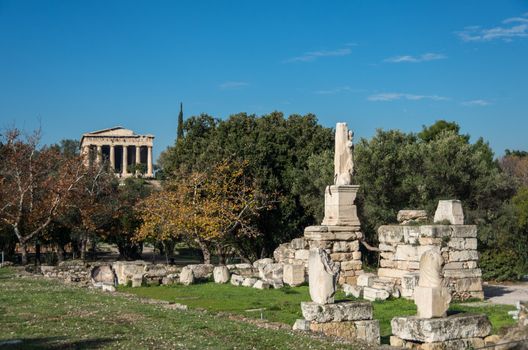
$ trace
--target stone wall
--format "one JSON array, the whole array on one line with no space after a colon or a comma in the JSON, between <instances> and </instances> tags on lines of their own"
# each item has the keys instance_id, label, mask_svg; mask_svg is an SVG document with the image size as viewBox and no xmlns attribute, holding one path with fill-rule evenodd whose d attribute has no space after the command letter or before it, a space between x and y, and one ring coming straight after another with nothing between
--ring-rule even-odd
<instances>
[{"instance_id":1,"label":"stone wall","mask_svg":"<svg viewBox=\"0 0 528 350\"><path fill-rule=\"evenodd\" d=\"M329 253L332 260L340 266L340 274L338 282L340 285L347 284L356 285L357 276L363 273L362 267L361 254L359 247L359 241L364 235L353 226L310 226L305 229L304 233L304 237L295 239L288 243L281 244L274 252L274 258L277 263L303 266L305 277L307 273L309 249L314 248L320 248L324 249Z\"/></svg>"},{"instance_id":2,"label":"stone wall","mask_svg":"<svg viewBox=\"0 0 528 350\"><path fill-rule=\"evenodd\" d=\"M380 255L380 267L378 271L378 277L392 280L401 285L401 292L403 297L412 298L414 287L417 283L420 257L427 250L434 249L441 253L444 260L443 275L455 299L483 298L481 271L478 267L479 256L477 250L477 227L473 225L387 225L379 227L378 232Z\"/></svg>"}]
</instances>

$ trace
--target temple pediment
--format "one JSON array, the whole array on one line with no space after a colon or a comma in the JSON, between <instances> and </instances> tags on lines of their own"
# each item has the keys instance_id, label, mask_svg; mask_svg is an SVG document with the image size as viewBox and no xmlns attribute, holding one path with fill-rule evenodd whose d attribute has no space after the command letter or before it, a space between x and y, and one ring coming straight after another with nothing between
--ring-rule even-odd
<instances>
[{"instance_id":1,"label":"temple pediment","mask_svg":"<svg viewBox=\"0 0 528 350\"><path fill-rule=\"evenodd\" d=\"M84 134L84 136L110 136L108 137L117 136L135 136L136 134L131 130L120 126L116 126L116 127L109 128L91 132Z\"/></svg>"}]
</instances>

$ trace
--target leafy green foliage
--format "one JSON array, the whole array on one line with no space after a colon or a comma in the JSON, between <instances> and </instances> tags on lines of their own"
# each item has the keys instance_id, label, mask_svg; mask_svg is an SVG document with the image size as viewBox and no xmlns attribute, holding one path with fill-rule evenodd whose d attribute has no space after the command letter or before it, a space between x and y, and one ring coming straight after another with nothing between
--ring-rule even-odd
<instances>
[{"instance_id":1,"label":"leafy green foliage","mask_svg":"<svg viewBox=\"0 0 528 350\"><path fill-rule=\"evenodd\" d=\"M309 201L306 196L302 201L303 185L300 179L307 170L309 158L333 147L333 137L331 129L320 126L314 115L292 115L286 118L279 111L259 117L242 113L235 115L224 121L205 115L188 118L184 124L184 137L178 140L175 145L167 150L163 163L164 176L177 177L187 176L191 171L211 171L211 165L227 159L248 161L248 171L261 192L271 195L278 194L281 199L276 207L260 216L257 225L263 235L249 243L258 255L269 254L278 244L302 234L304 227L315 222L313 214L316 210L306 210L305 206Z\"/></svg>"}]
</instances>

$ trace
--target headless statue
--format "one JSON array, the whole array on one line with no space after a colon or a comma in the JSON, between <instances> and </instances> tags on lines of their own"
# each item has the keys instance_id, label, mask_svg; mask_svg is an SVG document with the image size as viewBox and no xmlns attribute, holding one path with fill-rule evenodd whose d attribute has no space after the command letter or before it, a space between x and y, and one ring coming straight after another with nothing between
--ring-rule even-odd
<instances>
[{"instance_id":1,"label":"headless statue","mask_svg":"<svg viewBox=\"0 0 528 350\"><path fill-rule=\"evenodd\" d=\"M349 130L346 123L337 123L336 126L335 140L334 173L334 181L335 185L352 185L352 177L354 168L353 141L353 132Z\"/></svg>"}]
</instances>

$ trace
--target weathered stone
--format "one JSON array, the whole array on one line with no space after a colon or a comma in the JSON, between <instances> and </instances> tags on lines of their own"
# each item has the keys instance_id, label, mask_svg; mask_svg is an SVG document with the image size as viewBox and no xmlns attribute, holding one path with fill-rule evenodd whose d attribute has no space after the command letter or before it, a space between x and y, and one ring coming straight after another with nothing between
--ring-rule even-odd
<instances>
[{"instance_id":1,"label":"weathered stone","mask_svg":"<svg viewBox=\"0 0 528 350\"><path fill-rule=\"evenodd\" d=\"M352 321L334 322L322 323L310 322L310 331L323 333L327 336L336 337L351 341L355 341L359 340L368 343L376 345L380 343L380 337L379 324L378 320L364 320L360 321Z\"/></svg>"},{"instance_id":2,"label":"weathered stone","mask_svg":"<svg viewBox=\"0 0 528 350\"><path fill-rule=\"evenodd\" d=\"M357 240L353 241L339 241L335 242L332 249L334 253L339 253L344 252L342 253L353 252L359 250L359 242L360 241Z\"/></svg>"},{"instance_id":3,"label":"weathered stone","mask_svg":"<svg viewBox=\"0 0 528 350\"><path fill-rule=\"evenodd\" d=\"M417 262L421 260L420 259L423 253L430 250L434 250L440 252L440 247L432 245L430 246L420 246L406 245L402 244L397 246L396 251L394 256L394 260L413 261Z\"/></svg>"},{"instance_id":4,"label":"weathered stone","mask_svg":"<svg viewBox=\"0 0 528 350\"><path fill-rule=\"evenodd\" d=\"M401 295L406 298L413 298L414 294L414 290L417 285L418 285L419 275L418 273L409 273L402 276L401 283Z\"/></svg>"},{"instance_id":5,"label":"weathered stone","mask_svg":"<svg viewBox=\"0 0 528 350\"><path fill-rule=\"evenodd\" d=\"M341 270L345 270L343 271L350 270L361 270L362 266L362 262L359 260L349 260L351 261L347 261L341 262Z\"/></svg>"},{"instance_id":6,"label":"weathered stone","mask_svg":"<svg viewBox=\"0 0 528 350\"><path fill-rule=\"evenodd\" d=\"M420 264L419 281L418 285L414 290L414 301L417 306L418 316L424 318L441 317L445 317L451 298L449 290L443 286L442 267L443 263L443 259L439 252L434 250L429 250L424 253L420 260Z\"/></svg>"},{"instance_id":7,"label":"weathered stone","mask_svg":"<svg viewBox=\"0 0 528 350\"><path fill-rule=\"evenodd\" d=\"M469 278L457 279L455 282L455 290L458 292L477 291L482 291L482 278L478 277L473 277L475 278Z\"/></svg>"},{"instance_id":8,"label":"weathered stone","mask_svg":"<svg viewBox=\"0 0 528 350\"><path fill-rule=\"evenodd\" d=\"M143 274L145 272L145 268L148 263L141 261L125 262L123 261L113 262L112 267L116 275L119 285L125 285L132 280L132 276L139 274Z\"/></svg>"},{"instance_id":9,"label":"weathered stone","mask_svg":"<svg viewBox=\"0 0 528 350\"><path fill-rule=\"evenodd\" d=\"M246 277L242 283L242 286L247 287L253 287L254 285L258 280L258 279L250 277Z\"/></svg>"},{"instance_id":10,"label":"weathered stone","mask_svg":"<svg viewBox=\"0 0 528 350\"><path fill-rule=\"evenodd\" d=\"M215 266L213 272L214 283L219 283L221 284L229 282L230 278L230 274L229 270L226 266L223 265L219 266Z\"/></svg>"},{"instance_id":11,"label":"weathered stone","mask_svg":"<svg viewBox=\"0 0 528 350\"><path fill-rule=\"evenodd\" d=\"M477 239L475 238L463 238L453 237L449 239L448 244L447 242L448 247L458 250L476 250L477 248Z\"/></svg>"},{"instance_id":12,"label":"weathered stone","mask_svg":"<svg viewBox=\"0 0 528 350\"><path fill-rule=\"evenodd\" d=\"M311 241L351 241L360 239L364 236L359 230L359 226L310 226L304 229L304 237Z\"/></svg>"},{"instance_id":13,"label":"weathered stone","mask_svg":"<svg viewBox=\"0 0 528 350\"><path fill-rule=\"evenodd\" d=\"M91 280L93 284L98 283L102 283L110 285L115 285L117 281L117 278L113 270L110 265L103 265L101 266L97 266L92 269L90 274L91 276Z\"/></svg>"},{"instance_id":14,"label":"weathered stone","mask_svg":"<svg viewBox=\"0 0 528 350\"><path fill-rule=\"evenodd\" d=\"M304 319L297 319L294 324L293 326L293 330L308 331L310 331L310 326L311 322Z\"/></svg>"},{"instance_id":15,"label":"weathered stone","mask_svg":"<svg viewBox=\"0 0 528 350\"><path fill-rule=\"evenodd\" d=\"M281 280L268 280L269 285L275 289L279 289L284 287L283 281Z\"/></svg>"},{"instance_id":16,"label":"weathered stone","mask_svg":"<svg viewBox=\"0 0 528 350\"><path fill-rule=\"evenodd\" d=\"M334 264L329 257L327 252L321 249L310 249L310 256L308 265L309 273L309 290L312 301L321 304L333 303L336 290L337 279L339 274L339 267Z\"/></svg>"},{"instance_id":17,"label":"weathered stone","mask_svg":"<svg viewBox=\"0 0 528 350\"><path fill-rule=\"evenodd\" d=\"M259 278L265 281L272 280L282 280L283 278L283 264L279 263L271 263L273 264L264 265L259 267Z\"/></svg>"},{"instance_id":18,"label":"weathered stone","mask_svg":"<svg viewBox=\"0 0 528 350\"><path fill-rule=\"evenodd\" d=\"M289 243L285 243L281 244L275 249L273 253L273 257L275 261L280 262L284 261L285 259L294 258L294 250L292 249L291 248Z\"/></svg>"},{"instance_id":19,"label":"weathered stone","mask_svg":"<svg viewBox=\"0 0 528 350\"><path fill-rule=\"evenodd\" d=\"M450 235L451 237L460 238L476 238L477 236L477 226L475 225L451 225L453 226L448 226L450 229Z\"/></svg>"},{"instance_id":20,"label":"weathered stone","mask_svg":"<svg viewBox=\"0 0 528 350\"><path fill-rule=\"evenodd\" d=\"M245 279L244 277L239 275L233 274L231 276L230 283L235 286L241 286Z\"/></svg>"},{"instance_id":21,"label":"weathered stone","mask_svg":"<svg viewBox=\"0 0 528 350\"><path fill-rule=\"evenodd\" d=\"M417 306L418 312L418 317L426 318L439 317L445 317L447 309L449 308L449 304L451 300L451 295L448 289L444 287L423 287L417 286L414 290L414 301Z\"/></svg>"},{"instance_id":22,"label":"weathered stone","mask_svg":"<svg viewBox=\"0 0 528 350\"><path fill-rule=\"evenodd\" d=\"M450 262L457 261L468 261L477 260L479 259L477 250L463 250L461 251L450 251L449 254L449 260Z\"/></svg>"},{"instance_id":23,"label":"weathered stone","mask_svg":"<svg viewBox=\"0 0 528 350\"><path fill-rule=\"evenodd\" d=\"M383 225L378 228L378 238L380 243L391 244L400 243L404 243L404 235L402 226L392 225Z\"/></svg>"},{"instance_id":24,"label":"weathered stone","mask_svg":"<svg viewBox=\"0 0 528 350\"><path fill-rule=\"evenodd\" d=\"M393 245L382 243L379 244L379 249L383 252L395 252L396 248L394 245Z\"/></svg>"},{"instance_id":25,"label":"weathered stone","mask_svg":"<svg viewBox=\"0 0 528 350\"><path fill-rule=\"evenodd\" d=\"M486 315L480 314L457 314L448 317L438 318L419 318L414 316L408 317L396 317L391 320L392 334L402 339L429 343L468 338L483 338L489 335L491 331L491 325Z\"/></svg>"},{"instance_id":26,"label":"weathered stone","mask_svg":"<svg viewBox=\"0 0 528 350\"><path fill-rule=\"evenodd\" d=\"M404 243L414 245L418 244L418 240L420 235L420 231L419 226L403 226L404 242Z\"/></svg>"},{"instance_id":27,"label":"weathered stone","mask_svg":"<svg viewBox=\"0 0 528 350\"><path fill-rule=\"evenodd\" d=\"M452 236L452 230L450 225L440 225L436 224L434 225L423 225L419 226L420 232L420 237L440 238Z\"/></svg>"},{"instance_id":28,"label":"weathered stone","mask_svg":"<svg viewBox=\"0 0 528 350\"><path fill-rule=\"evenodd\" d=\"M192 269L193 273L195 279L206 279L211 278L213 273L214 267L214 265L210 264L191 264L186 266L191 269ZM249 268L251 268L250 264L249 266L248 264Z\"/></svg>"},{"instance_id":29,"label":"weathered stone","mask_svg":"<svg viewBox=\"0 0 528 350\"><path fill-rule=\"evenodd\" d=\"M308 247L308 243L306 239L302 238L295 238L297 239L293 239L290 243L291 248L295 250L300 250L307 249Z\"/></svg>"},{"instance_id":30,"label":"weathered stone","mask_svg":"<svg viewBox=\"0 0 528 350\"><path fill-rule=\"evenodd\" d=\"M443 270L454 270L463 269L464 267L464 263L462 262L449 262L445 264L443 268L445 269Z\"/></svg>"},{"instance_id":31,"label":"weathered stone","mask_svg":"<svg viewBox=\"0 0 528 350\"><path fill-rule=\"evenodd\" d=\"M303 249L299 250L296 250L294 255L295 259L302 260L308 260L309 256L309 250Z\"/></svg>"},{"instance_id":32,"label":"weathered stone","mask_svg":"<svg viewBox=\"0 0 528 350\"><path fill-rule=\"evenodd\" d=\"M421 236L418 239L419 244L422 245L436 245L440 246L442 243L442 238L425 237Z\"/></svg>"},{"instance_id":33,"label":"weathered stone","mask_svg":"<svg viewBox=\"0 0 528 350\"><path fill-rule=\"evenodd\" d=\"M417 261L395 261L394 264L394 268L401 270L405 270L409 271L414 270L418 270L419 268L419 262Z\"/></svg>"},{"instance_id":34,"label":"weathered stone","mask_svg":"<svg viewBox=\"0 0 528 350\"><path fill-rule=\"evenodd\" d=\"M357 283L358 286L363 287L368 287L372 285L373 281L377 276L375 274L371 273L365 273L363 274L358 276Z\"/></svg>"},{"instance_id":35,"label":"weathered stone","mask_svg":"<svg viewBox=\"0 0 528 350\"><path fill-rule=\"evenodd\" d=\"M391 346L396 346L402 348L412 349L429 350L450 350L473 349L482 347L486 344L482 338L470 338L451 340L439 342L425 343L417 342L406 340L401 339L395 336L391 336L390 342Z\"/></svg>"},{"instance_id":36,"label":"weathered stone","mask_svg":"<svg viewBox=\"0 0 528 350\"><path fill-rule=\"evenodd\" d=\"M501 339L501 337L495 334L494 335L490 335L484 338L484 341L485 345L493 345L498 343Z\"/></svg>"},{"instance_id":37,"label":"weathered stone","mask_svg":"<svg viewBox=\"0 0 528 350\"><path fill-rule=\"evenodd\" d=\"M378 320L364 320L360 321L355 321L357 339L364 341L370 344L376 344L374 345L380 344L380 328Z\"/></svg>"},{"instance_id":38,"label":"weathered stone","mask_svg":"<svg viewBox=\"0 0 528 350\"><path fill-rule=\"evenodd\" d=\"M453 225L464 225L464 215L461 201L457 200L440 200L437 207L434 217L434 222L441 222L445 220L449 221Z\"/></svg>"},{"instance_id":39,"label":"weathered stone","mask_svg":"<svg viewBox=\"0 0 528 350\"><path fill-rule=\"evenodd\" d=\"M352 254L352 259L355 260L361 260L362 255L361 251L354 251Z\"/></svg>"},{"instance_id":40,"label":"weathered stone","mask_svg":"<svg viewBox=\"0 0 528 350\"><path fill-rule=\"evenodd\" d=\"M261 280L258 280L253 286L253 288L260 289L269 289L270 286L269 283L265 282Z\"/></svg>"},{"instance_id":41,"label":"weathered stone","mask_svg":"<svg viewBox=\"0 0 528 350\"><path fill-rule=\"evenodd\" d=\"M394 260L395 253L393 252L388 252L384 251L380 253L380 255L382 260L390 260L390 261ZM394 252L396 249L396 247L394 247Z\"/></svg>"},{"instance_id":42,"label":"weathered stone","mask_svg":"<svg viewBox=\"0 0 528 350\"><path fill-rule=\"evenodd\" d=\"M451 270L444 270L444 277L447 278L472 278L481 277L482 273L481 269L477 268L475 269Z\"/></svg>"},{"instance_id":43,"label":"weathered stone","mask_svg":"<svg viewBox=\"0 0 528 350\"><path fill-rule=\"evenodd\" d=\"M352 296L355 298L361 298L362 296L362 292L363 288L359 286L355 285L343 284L343 290L346 296Z\"/></svg>"},{"instance_id":44,"label":"weathered stone","mask_svg":"<svg viewBox=\"0 0 528 350\"><path fill-rule=\"evenodd\" d=\"M142 286L144 281L143 274L139 274L132 276L131 283L132 281L132 286L133 288L140 287Z\"/></svg>"},{"instance_id":45,"label":"weathered stone","mask_svg":"<svg viewBox=\"0 0 528 350\"><path fill-rule=\"evenodd\" d=\"M357 209L354 203L359 187L358 185L347 185L339 186L333 185L327 187L325 190L325 214L322 225L344 225L358 227L359 229L360 223L357 214Z\"/></svg>"},{"instance_id":46,"label":"weathered stone","mask_svg":"<svg viewBox=\"0 0 528 350\"><path fill-rule=\"evenodd\" d=\"M427 212L424 210L400 210L397 215L397 221L402 224L407 224L411 222L426 222L427 220Z\"/></svg>"},{"instance_id":47,"label":"weathered stone","mask_svg":"<svg viewBox=\"0 0 528 350\"><path fill-rule=\"evenodd\" d=\"M102 291L107 292L115 292L116 290L115 286L111 284L102 284L101 287Z\"/></svg>"},{"instance_id":48,"label":"weathered stone","mask_svg":"<svg viewBox=\"0 0 528 350\"><path fill-rule=\"evenodd\" d=\"M195 280L194 271L191 267L187 266L185 266L180 273L179 280L180 278L180 283L184 285L188 285L193 284Z\"/></svg>"},{"instance_id":49,"label":"weathered stone","mask_svg":"<svg viewBox=\"0 0 528 350\"><path fill-rule=\"evenodd\" d=\"M377 289L370 287L364 287L363 290L363 298L367 300L373 301L378 300L385 300L389 298L391 294L387 291L382 289Z\"/></svg>"},{"instance_id":50,"label":"weathered stone","mask_svg":"<svg viewBox=\"0 0 528 350\"><path fill-rule=\"evenodd\" d=\"M273 259L269 258L264 258L262 259L257 260L253 263L253 267L257 269L258 269L262 266L268 265L274 263Z\"/></svg>"},{"instance_id":51,"label":"weathered stone","mask_svg":"<svg viewBox=\"0 0 528 350\"><path fill-rule=\"evenodd\" d=\"M406 270L404 270L385 268L379 268L378 271L378 275L379 277L396 278L402 278L404 274L410 273Z\"/></svg>"},{"instance_id":52,"label":"weathered stone","mask_svg":"<svg viewBox=\"0 0 528 350\"><path fill-rule=\"evenodd\" d=\"M355 301L351 302L340 302L333 304L328 304L324 305L313 302L301 302L301 308L303 316L306 320L313 321L320 323L331 322L351 321L364 320L368 320L372 319L372 307L371 303L362 301Z\"/></svg>"},{"instance_id":53,"label":"weathered stone","mask_svg":"<svg viewBox=\"0 0 528 350\"><path fill-rule=\"evenodd\" d=\"M305 282L305 269L303 265L299 265L285 264L283 267L283 282L290 286L298 286Z\"/></svg>"}]
</instances>

